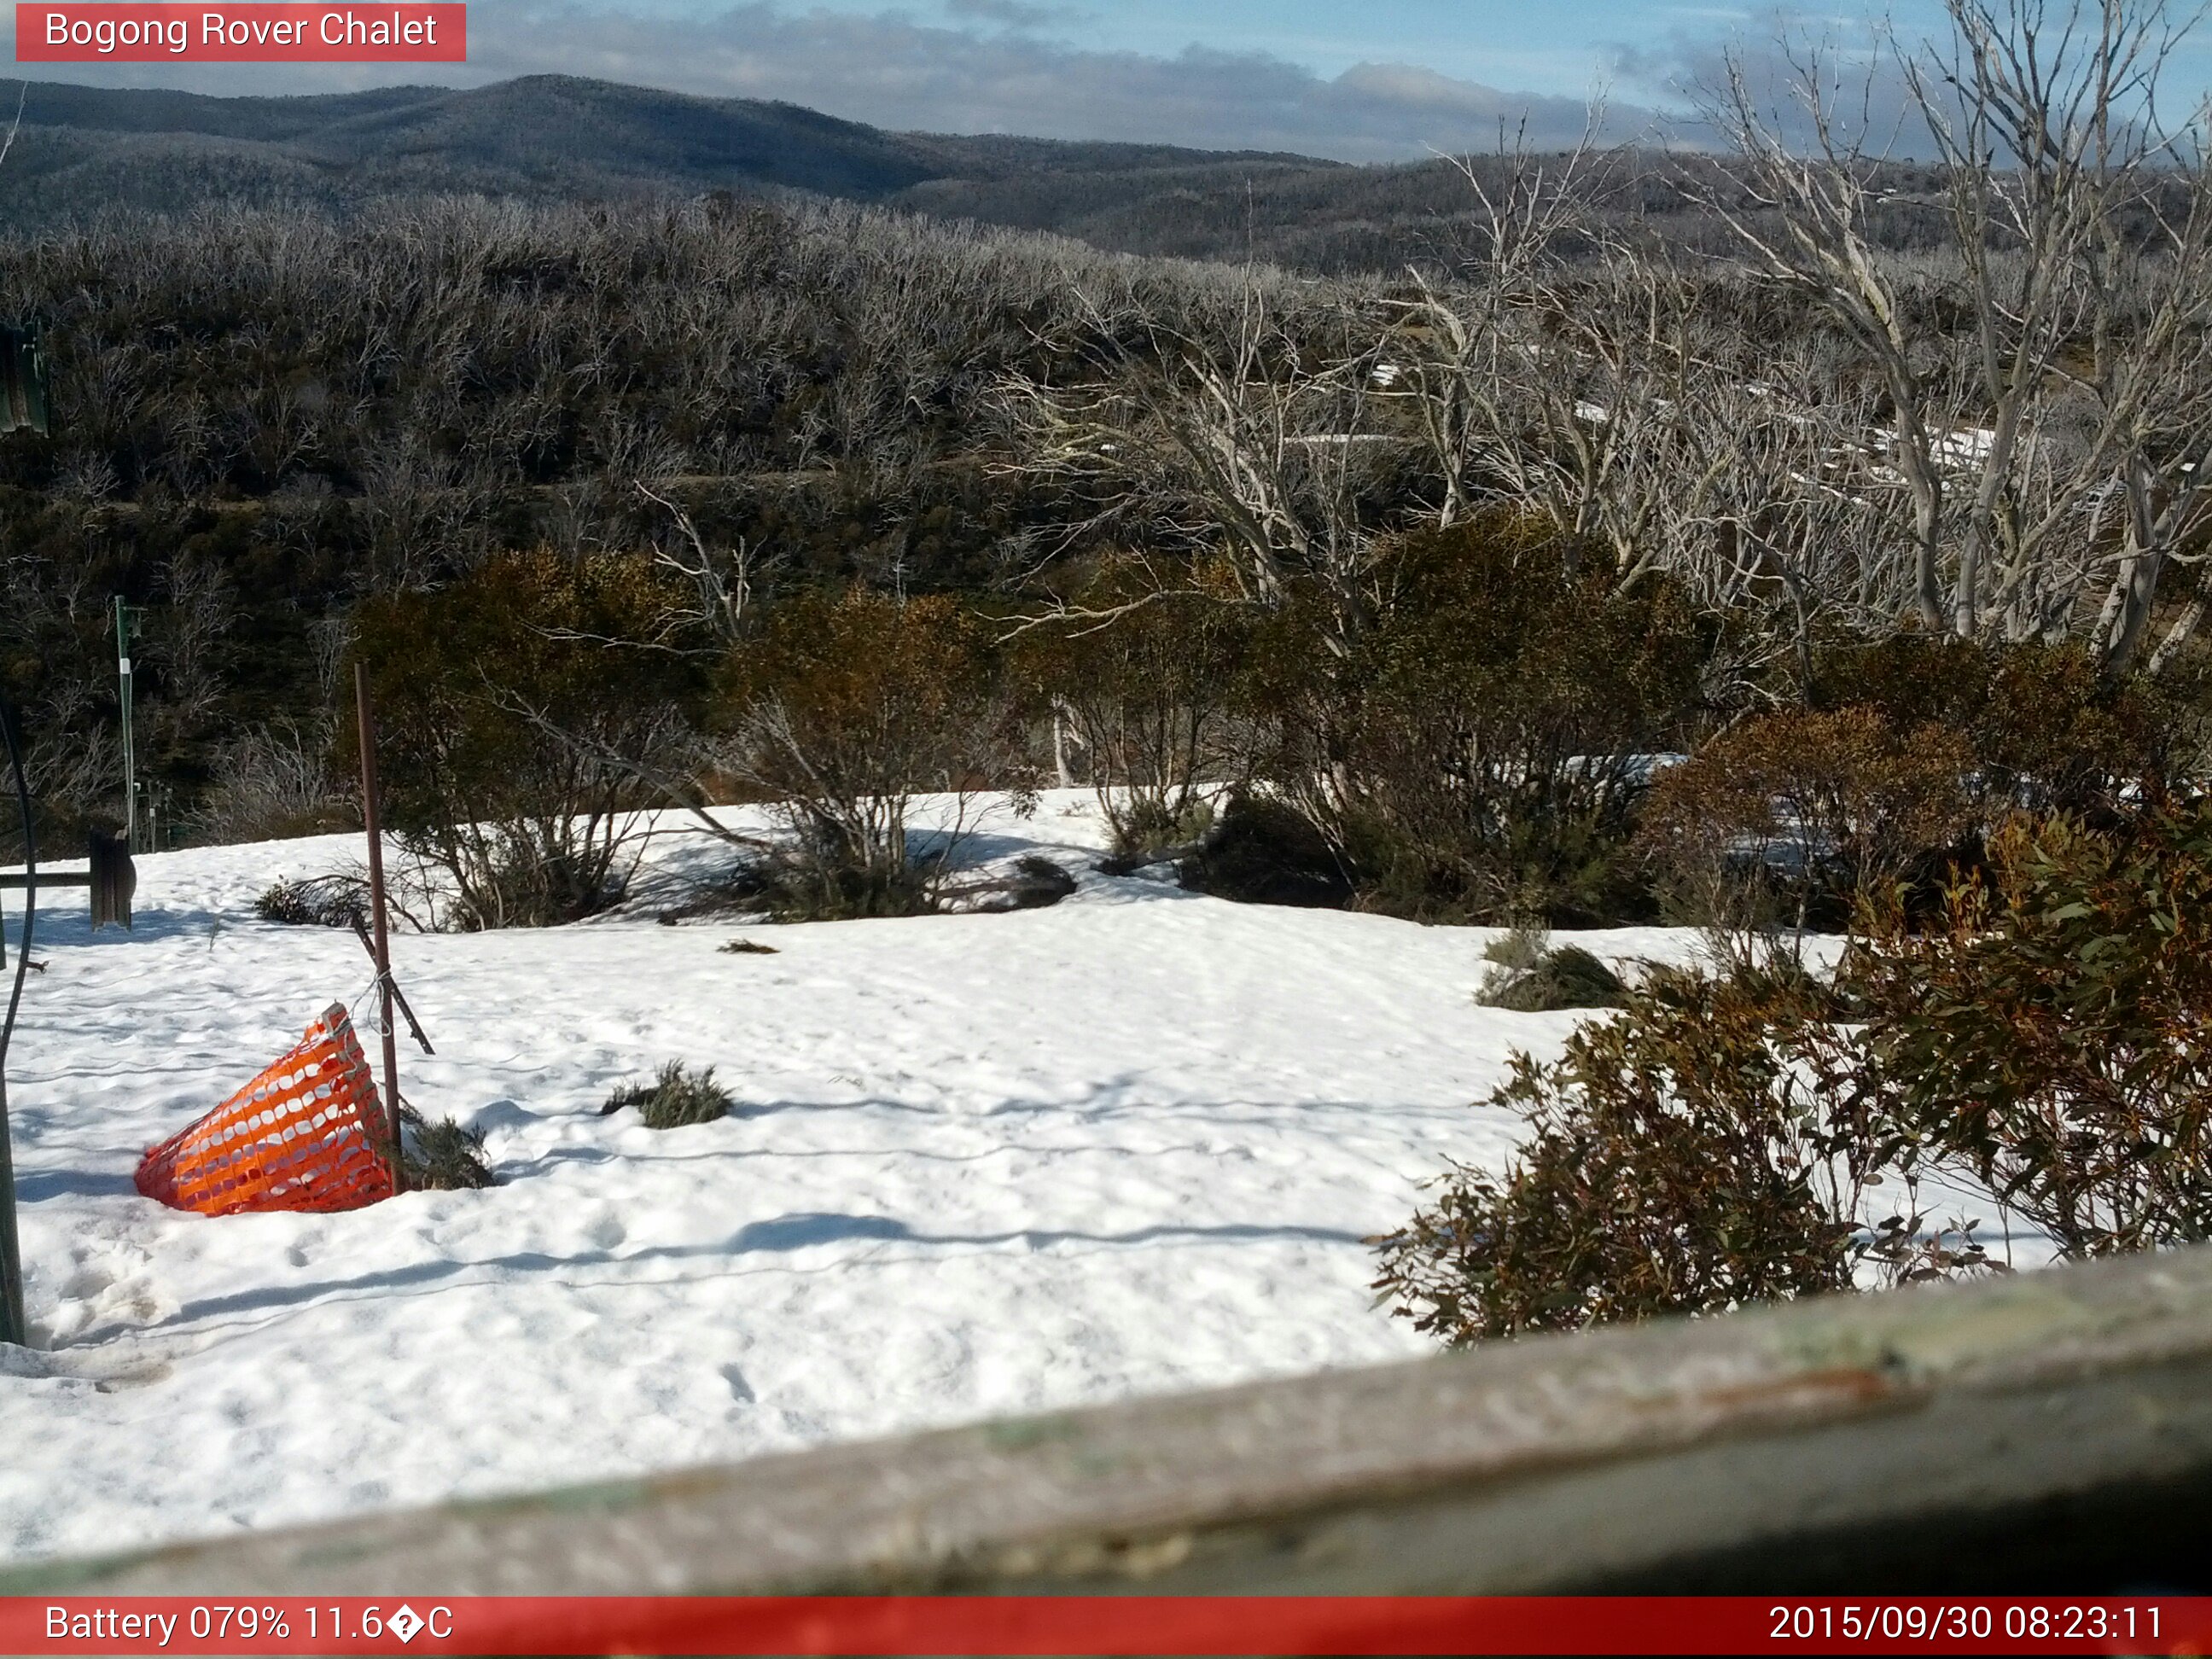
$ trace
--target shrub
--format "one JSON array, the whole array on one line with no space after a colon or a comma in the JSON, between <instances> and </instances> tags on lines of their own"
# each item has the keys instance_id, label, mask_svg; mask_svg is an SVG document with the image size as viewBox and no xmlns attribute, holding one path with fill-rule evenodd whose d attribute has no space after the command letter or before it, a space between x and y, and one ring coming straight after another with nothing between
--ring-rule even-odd
<instances>
[{"instance_id":1,"label":"shrub","mask_svg":"<svg viewBox=\"0 0 2212 1659\"><path fill-rule=\"evenodd\" d=\"M769 913L784 921L909 914L929 909L962 837L959 821L927 854L917 855L908 830L914 796L932 790L957 793L997 752L1000 712L975 620L947 597L897 599L855 586L836 595L802 592L777 604L759 637L732 662L727 688L734 720L726 769L768 794L791 830L790 846L763 868Z\"/></svg>"},{"instance_id":2,"label":"shrub","mask_svg":"<svg viewBox=\"0 0 2212 1659\"><path fill-rule=\"evenodd\" d=\"M626 1085L614 1091L600 1109L602 1116L635 1106L646 1127L662 1130L717 1121L727 1115L735 1103L728 1092L714 1082L712 1066L693 1073L680 1061L672 1060L664 1065L651 1084Z\"/></svg>"},{"instance_id":3,"label":"shrub","mask_svg":"<svg viewBox=\"0 0 2212 1659\"><path fill-rule=\"evenodd\" d=\"M1862 1191L1881 1160L1863 1125L1832 1120L1823 1103L1835 1092L1792 1041L1824 1012L1816 992L1784 980L1664 975L1626 995L1624 1015L1580 1027L1556 1066L1540 1066L1522 1054L1489 1103L1519 1112L1529 1135L1502 1174L1455 1164L1433 1203L1384 1240L1377 1290L1417 1325L1450 1343L1677 1313L1712 1312L1759 1301L1850 1287Z\"/></svg>"},{"instance_id":4,"label":"shrub","mask_svg":"<svg viewBox=\"0 0 2212 1659\"><path fill-rule=\"evenodd\" d=\"M569 921L607 907L623 891L644 790L639 778L683 757L688 704L697 690L697 670L664 635L673 601L647 563L622 557L568 560L545 553L499 556L447 590L372 599L358 615L356 652L368 665L379 726L380 767L386 821L405 846L445 874L455 890L448 922L466 930ZM341 747L355 740L346 722Z\"/></svg>"},{"instance_id":5,"label":"shrub","mask_svg":"<svg viewBox=\"0 0 2212 1659\"><path fill-rule=\"evenodd\" d=\"M496 1184L495 1176L483 1155L485 1136L481 1129L464 1128L450 1117L432 1123L412 1108L403 1105L404 1167L410 1190L465 1190L487 1188Z\"/></svg>"},{"instance_id":6,"label":"shrub","mask_svg":"<svg viewBox=\"0 0 2212 1659\"><path fill-rule=\"evenodd\" d=\"M1617 1006L1624 1000L1626 987L1616 974L1587 950L1573 945L1546 949L1540 935L1516 933L1489 952L1497 964L1477 994L1479 1003L1510 1011L1528 1012ZM1535 941L1533 954L1526 948L1530 939Z\"/></svg>"},{"instance_id":7,"label":"shrub","mask_svg":"<svg viewBox=\"0 0 2212 1659\"><path fill-rule=\"evenodd\" d=\"M357 874L336 874L294 881L280 881L262 892L252 902L255 914L264 920L281 924L349 927L367 917L369 895L366 879Z\"/></svg>"},{"instance_id":8,"label":"shrub","mask_svg":"<svg viewBox=\"0 0 2212 1659\"><path fill-rule=\"evenodd\" d=\"M778 953L776 947L759 944L748 939L739 938L729 941L718 948L720 953L738 955L767 955Z\"/></svg>"},{"instance_id":9,"label":"shrub","mask_svg":"<svg viewBox=\"0 0 2212 1659\"><path fill-rule=\"evenodd\" d=\"M1493 514L1393 543L1384 557L1374 617L1340 659L1313 642L1270 641L1267 653L1309 665L1268 691L1285 709L1286 743L1271 767L1277 787L1326 836L1357 882L1361 905L1424 920L1503 921L1532 917L1577 925L1649 915L1648 878L1630 851L1651 750L1676 749L1703 699L1702 675L1720 637L1677 587L1654 578L1626 596L1616 591L1610 562L1588 558L1518 520Z\"/></svg>"},{"instance_id":10,"label":"shrub","mask_svg":"<svg viewBox=\"0 0 2212 1659\"><path fill-rule=\"evenodd\" d=\"M1710 741L1686 761L1659 774L1645 810L1640 843L1666 873L1676 901L1701 921L1744 928L1786 919L1802 931L1815 916L1841 925L1856 895L1934 867L1970 825L1972 813L1966 790L1973 759L1965 738L1946 727L1928 724L1905 732L1891 726L1873 708L1855 708L1831 713L1790 711L1757 717Z\"/></svg>"},{"instance_id":11,"label":"shrub","mask_svg":"<svg viewBox=\"0 0 2212 1659\"><path fill-rule=\"evenodd\" d=\"M1354 890L1344 866L1321 831L1294 809L1279 799L1241 792L1231 797L1225 809L1194 850L1178 865L1179 878L1185 887L1234 901L1310 908L1340 908L1350 902Z\"/></svg>"},{"instance_id":12,"label":"shrub","mask_svg":"<svg viewBox=\"0 0 2212 1659\"><path fill-rule=\"evenodd\" d=\"M1483 957L1494 964L1512 972L1534 968L1542 958L1550 941L1548 928L1525 926L1515 927L1484 945Z\"/></svg>"},{"instance_id":13,"label":"shrub","mask_svg":"<svg viewBox=\"0 0 2212 1659\"><path fill-rule=\"evenodd\" d=\"M1062 747L1073 740L1121 854L1150 855L1195 841L1209 823L1207 788L1237 781L1245 766L1231 705L1249 629L1230 592L1211 593L1212 573L1201 567L1189 592L1160 592L1154 574L1139 561L1121 556L1102 562L1071 603L1071 616L1031 628L1021 636L1012 654L1012 670L1025 696L1052 716Z\"/></svg>"},{"instance_id":14,"label":"shrub","mask_svg":"<svg viewBox=\"0 0 2212 1659\"><path fill-rule=\"evenodd\" d=\"M2097 831L2066 817L2014 819L1991 839L1986 878L1954 884L1941 927L1907 934L1893 905L1868 917L1868 937L1850 963L1848 987L1863 1006L1870 1110L1895 1122L1917 1161L1962 1167L2075 1258L2212 1238L2212 805L2159 799L2124 827Z\"/></svg>"},{"instance_id":15,"label":"shrub","mask_svg":"<svg viewBox=\"0 0 2212 1659\"><path fill-rule=\"evenodd\" d=\"M360 827L358 800L333 775L328 732L307 734L288 720L252 730L220 746L214 756L207 793L189 823L196 842L233 843L296 837Z\"/></svg>"},{"instance_id":16,"label":"shrub","mask_svg":"<svg viewBox=\"0 0 2212 1659\"><path fill-rule=\"evenodd\" d=\"M1999 810L2019 807L2084 810L2112 805L2124 788L2148 776L2164 776L2184 757L2190 730L2170 690L2144 678L2114 679L2102 674L2090 654L2074 644L1979 642L1911 633L1832 645L1821 653L1813 687L1814 702L1822 708L1871 708L1893 732L1942 726L1962 737L1972 756L1971 776L1979 800Z\"/></svg>"},{"instance_id":17,"label":"shrub","mask_svg":"<svg viewBox=\"0 0 2212 1659\"><path fill-rule=\"evenodd\" d=\"M1520 1057L1493 1102L1521 1111L1530 1136L1502 1175L1455 1166L1435 1202L1385 1241L1381 1290L1407 1316L1452 1343L1849 1287L1858 1267L1891 1284L1995 1270L1969 1219L1928 1234L1912 1197L1927 1172L1966 1176L2044 1231L2069 1259L2212 1240L2212 803L2160 797L2119 824L2093 828L2068 815L2016 816L1990 838L1985 866L1948 884L1940 927L1908 932L1898 889L1867 897L1835 985L1821 988L1794 963L1718 980L1672 973L1626 995L1620 1017L1580 1028L1553 1067ZM1906 1207L1878 1223L1862 1214L1866 1189L1888 1179L1904 1186Z\"/></svg>"}]
</instances>

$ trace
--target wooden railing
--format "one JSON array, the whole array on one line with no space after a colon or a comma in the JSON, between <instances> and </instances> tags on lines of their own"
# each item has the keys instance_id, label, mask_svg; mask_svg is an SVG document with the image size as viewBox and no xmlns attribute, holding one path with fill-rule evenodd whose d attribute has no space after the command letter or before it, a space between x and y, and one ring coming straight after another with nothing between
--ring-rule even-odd
<instances>
[{"instance_id":1,"label":"wooden railing","mask_svg":"<svg viewBox=\"0 0 2212 1659\"><path fill-rule=\"evenodd\" d=\"M1741 1316L1496 1345L1462 1355L1060 1413L579 1488L159 1549L97 1561L33 1564L0 1575L0 1591L549 1594L894 1590L1441 1592L2190 1589L2212 1578L2212 1248L2024 1275L1970 1286L1814 1301Z\"/></svg>"}]
</instances>

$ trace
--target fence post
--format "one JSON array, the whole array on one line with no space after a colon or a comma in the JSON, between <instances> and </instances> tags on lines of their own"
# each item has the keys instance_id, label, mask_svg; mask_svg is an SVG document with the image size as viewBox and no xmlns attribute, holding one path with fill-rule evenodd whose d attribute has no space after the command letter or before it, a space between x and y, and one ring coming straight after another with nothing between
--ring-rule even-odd
<instances>
[{"instance_id":1,"label":"fence post","mask_svg":"<svg viewBox=\"0 0 2212 1659\"><path fill-rule=\"evenodd\" d=\"M355 666L363 811L368 842L372 938L380 1006L381 1041L392 1182L394 1193L405 1191L400 1098L397 1079L394 988L391 972L375 759L375 732L366 664L357 660Z\"/></svg>"}]
</instances>

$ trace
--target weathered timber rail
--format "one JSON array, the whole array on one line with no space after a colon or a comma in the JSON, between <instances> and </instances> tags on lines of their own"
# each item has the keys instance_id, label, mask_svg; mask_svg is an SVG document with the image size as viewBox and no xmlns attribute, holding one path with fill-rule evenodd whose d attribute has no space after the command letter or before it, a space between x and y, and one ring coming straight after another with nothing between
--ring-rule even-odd
<instances>
[{"instance_id":1,"label":"weathered timber rail","mask_svg":"<svg viewBox=\"0 0 2212 1659\"><path fill-rule=\"evenodd\" d=\"M0 1572L0 1592L445 1594L1083 1590L1500 1593L1595 1590L2081 1591L2212 1589L2212 1248L1882 1297L1839 1297L1726 1318L1498 1345L1468 1354L1134 1402L580 1488Z\"/></svg>"}]
</instances>

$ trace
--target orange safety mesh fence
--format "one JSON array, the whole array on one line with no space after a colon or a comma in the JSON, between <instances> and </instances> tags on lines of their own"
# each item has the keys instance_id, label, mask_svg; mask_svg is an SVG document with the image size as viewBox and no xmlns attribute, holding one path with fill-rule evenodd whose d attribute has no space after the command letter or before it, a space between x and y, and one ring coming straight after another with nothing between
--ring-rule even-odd
<instances>
[{"instance_id":1,"label":"orange safety mesh fence","mask_svg":"<svg viewBox=\"0 0 2212 1659\"><path fill-rule=\"evenodd\" d=\"M302 1041L211 1112L144 1154L135 1176L138 1192L173 1207L217 1216L247 1211L338 1211L367 1206L392 1194L391 1171L379 1148L385 1138L383 1115L368 1064L343 1005L335 1003L307 1029Z\"/></svg>"}]
</instances>

